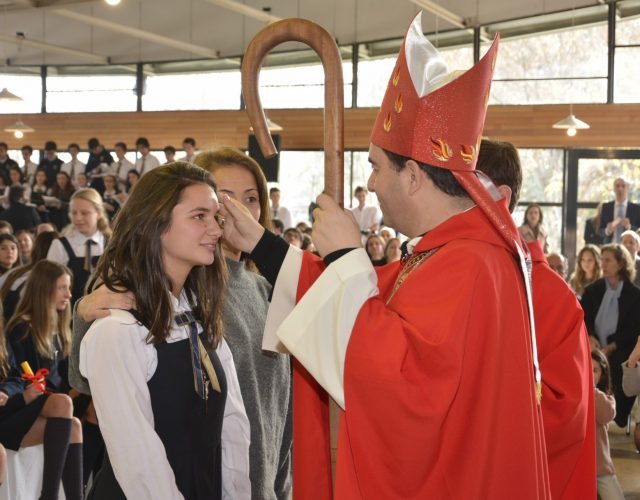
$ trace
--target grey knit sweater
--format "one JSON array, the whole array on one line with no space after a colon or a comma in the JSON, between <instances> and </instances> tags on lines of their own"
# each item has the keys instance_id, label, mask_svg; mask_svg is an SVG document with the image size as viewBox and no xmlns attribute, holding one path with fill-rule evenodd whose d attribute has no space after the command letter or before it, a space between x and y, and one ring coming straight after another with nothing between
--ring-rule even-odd
<instances>
[{"instance_id":1,"label":"grey knit sweater","mask_svg":"<svg viewBox=\"0 0 640 500\"><path fill-rule=\"evenodd\" d=\"M244 263L227 259L229 274L229 284L223 312L226 340L233 354L243 399L251 426L250 473L253 500L288 500L291 490L291 455L292 433L291 408L291 373L289 357L283 354L263 352L261 347L268 306L268 298L271 287L263 277L247 270Z\"/></svg>"}]
</instances>

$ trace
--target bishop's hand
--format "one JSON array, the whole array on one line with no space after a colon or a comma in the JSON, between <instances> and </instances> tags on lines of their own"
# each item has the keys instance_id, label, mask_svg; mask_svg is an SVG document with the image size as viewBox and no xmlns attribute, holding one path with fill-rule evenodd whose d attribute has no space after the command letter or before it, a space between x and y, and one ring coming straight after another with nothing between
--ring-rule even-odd
<instances>
[{"instance_id":1,"label":"bishop's hand","mask_svg":"<svg viewBox=\"0 0 640 500\"><path fill-rule=\"evenodd\" d=\"M233 199L226 195L222 195L221 199L222 205L219 213L223 218L220 225L223 229L223 238L233 247L245 253L251 253L263 235L265 230L253 217L246 207L241 203Z\"/></svg>"},{"instance_id":2,"label":"bishop's hand","mask_svg":"<svg viewBox=\"0 0 640 500\"><path fill-rule=\"evenodd\" d=\"M361 236L359 227L351 211L341 208L332 198L325 194L322 194L317 197L316 202L319 207L314 210L313 241L319 253L323 257L335 251L347 248L354 248L362 246Z\"/></svg>"}]
</instances>

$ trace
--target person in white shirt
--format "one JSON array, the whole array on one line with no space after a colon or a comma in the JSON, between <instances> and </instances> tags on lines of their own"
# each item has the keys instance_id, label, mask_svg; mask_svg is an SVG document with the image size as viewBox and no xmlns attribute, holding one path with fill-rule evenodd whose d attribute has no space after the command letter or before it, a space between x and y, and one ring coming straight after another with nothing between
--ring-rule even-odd
<instances>
[{"instance_id":1,"label":"person in white shirt","mask_svg":"<svg viewBox=\"0 0 640 500\"><path fill-rule=\"evenodd\" d=\"M141 176L150 171L160 166L160 161L154 156L150 154L150 143L146 137L139 137L136 142L136 147L141 156L136 160L135 167Z\"/></svg>"},{"instance_id":2,"label":"person in white shirt","mask_svg":"<svg viewBox=\"0 0 640 500\"><path fill-rule=\"evenodd\" d=\"M285 230L289 228L293 227L292 218L289 210L285 207L280 205L280 200L281 194L279 188L273 186L269 191L269 197L271 201L271 218L280 220L283 223Z\"/></svg>"},{"instance_id":3,"label":"person in white shirt","mask_svg":"<svg viewBox=\"0 0 640 500\"><path fill-rule=\"evenodd\" d=\"M621 239L622 233L629 230L636 231L640 226L640 205L639 205L628 200L629 184L624 178L616 178L614 182L613 189L615 197L614 201L603 203L601 212L600 223L598 233L603 239L603 243L620 243Z\"/></svg>"},{"instance_id":4,"label":"person in white shirt","mask_svg":"<svg viewBox=\"0 0 640 500\"><path fill-rule=\"evenodd\" d=\"M37 169L37 164L32 161L31 157L33 153L33 149L30 145L26 145L21 148L21 153L24 161L23 170L23 174L26 182L30 184L34 182L35 173Z\"/></svg>"},{"instance_id":5,"label":"person in white shirt","mask_svg":"<svg viewBox=\"0 0 640 500\"><path fill-rule=\"evenodd\" d=\"M71 156L71 160L68 162L62 165L61 170L68 174L73 184L77 187L77 175L80 173L85 173L86 165L77 158L80 149L79 145L75 143L71 143L68 147L68 152Z\"/></svg>"},{"instance_id":6,"label":"person in white shirt","mask_svg":"<svg viewBox=\"0 0 640 500\"><path fill-rule=\"evenodd\" d=\"M171 163L175 161L176 152L176 148L170 145L163 147L163 151L165 155L165 164Z\"/></svg>"},{"instance_id":7,"label":"person in white shirt","mask_svg":"<svg viewBox=\"0 0 640 500\"><path fill-rule=\"evenodd\" d=\"M376 206L372 205L366 205L366 198L368 193L367 189L361 186L357 186L354 192L354 196L358 201L358 206L351 209L352 214L353 214L360 229L362 235L365 236L378 230L382 216L380 209Z\"/></svg>"},{"instance_id":8,"label":"person in white shirt","mask_svg":"<svg viewBox=\"0 0 640 500\"><path fill-rule=\"evenodd\" d=\"M111 164L111 174L115 175L118 179L118 183L121 190L125 189L127 181L127 173L131 170L136 168L136 166L126 158L127 148L126 144L123 142L117 142L114 147L114 151L118 160Z\"/></svg>"},{"instance_id":9,"label":"person in white shirt","mask_svg":"<svg viewBox=\"0 0 640 500\"><path fill-rule=\"evenodd\" d=\"M138 500L197 498L250 499L249 460L249 426L230 350L223 337L222 318L225 266L218 243L223 232L218 223L218 202L209 173L185 162L157 168L143 177L123 208L127 216L120 217L106 251L108 257L99 263L96 283L129 288L135 303L135 311L111 310L108 315L94 322L80 344L80 371L88 380L107 449L104 463L92 486L89 497Z\"/></svg>"},{"instance_id":10,"label":"person in white shirt","mask_svg":"<svg viewBox=\"0 0 640 500\"><path fill-rule=\"evenodd\" d=\"M185 152L185 156L179 158L180 161L184 161L192 163L194 159L197 154L196 146L196 142L194 138L190 137L186 137L183 141L182 146Z\"/></svg>"}]
</instances>

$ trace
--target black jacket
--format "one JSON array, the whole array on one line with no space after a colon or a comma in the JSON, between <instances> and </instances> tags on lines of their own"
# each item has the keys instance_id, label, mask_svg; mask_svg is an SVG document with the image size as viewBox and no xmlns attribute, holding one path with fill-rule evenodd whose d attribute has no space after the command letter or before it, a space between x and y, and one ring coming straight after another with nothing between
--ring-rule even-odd
<instances>
[{"instance_id":1,"label":"black jacket","mask_svg":"<svg viewBox=\"0 0 640 500\"><path fill-rule=\"evenodd\" d=\"M25 229L30 231L35 229L37 225L41 223L41 220L37 212L33 207L20 203L12 203L9 208L0 213L0 219L9 222L12 226L15 232Z\"/></svg>"},{"instance_id":2,"label":"black jacket","mask_svg":"<svg viewBox=\"0 0 640 500\"><path fill-rule=\"evenodd\" d=\"M617 347L616 352L626 359L635 346L640 330L640 289L628 281L625 281L618 301L619 309L619 317L616 332L608 337L607 343L615 342ZM606 290L605 278L602 278L587 286L580 302L583 308L585 322L589 335L597 338L595 327L595 320Z\"/></svg>"},{"instance_id":3,"label":"black jacket","mask_svg":"<svg viewBox=\"0 0 640 500\"><path fill-rule=\"evenodd\" d=\"M605 229L607 224L613 221L615 217L614 218L615 201L603 203L600 224L599 233L603 238L603 243L610 243L612 240L612 235L605 235ZM640 205L628 201L625 217L629 219L631 226L631 230L636 231L640 226Z\"/></svg>"}]
</instances>

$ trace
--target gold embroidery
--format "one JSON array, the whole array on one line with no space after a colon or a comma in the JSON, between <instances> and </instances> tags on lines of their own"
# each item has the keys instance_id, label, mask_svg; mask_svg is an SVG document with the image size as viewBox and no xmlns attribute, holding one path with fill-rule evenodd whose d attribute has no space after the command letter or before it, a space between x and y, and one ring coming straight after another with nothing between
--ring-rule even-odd
<instances>
[{"instance_id":1,"label":"gold embroidery","mask_svg":"<svg viewBox=\"0 0 640 500\"><path fill-rule=\"evenodd\" d=\"M411 274L414 271L435 252L440 248L438 247L425 252L412 255L404 264L397 278L392 291L386 303L389 304L398 290L404 282Z\"/></svg>"}]
</instances>

